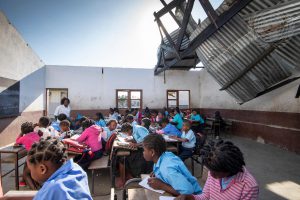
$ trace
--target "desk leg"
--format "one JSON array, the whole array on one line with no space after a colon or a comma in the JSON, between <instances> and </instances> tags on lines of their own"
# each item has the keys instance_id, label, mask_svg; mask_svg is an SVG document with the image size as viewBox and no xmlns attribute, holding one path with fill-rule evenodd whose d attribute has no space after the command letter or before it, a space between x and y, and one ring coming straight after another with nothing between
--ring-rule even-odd
<instances>
[{"instance_id":1,"label":"desk leg","mask_svg":"<svg viewBox=\"0 0 300 200\"><path fill-rule=\"evenodd\" d=\"M18 157L18 153L16 153L15 168L15 186L16 190L19 190L19 167L18 162L19 158Z\"/></svg>"},{"instance_id":2,"label":"desk leg","mask_svg":"<svg viewBox=\"0 0 300 200\"><path fill-rule=\"evenodd\" d=\"M116 169L115 170L116 163L116 159L115 152L114 149L112 154L111 161L111 187L115 188L115 175L116 177L115 173Z\"/></svg>"}]
</instances>

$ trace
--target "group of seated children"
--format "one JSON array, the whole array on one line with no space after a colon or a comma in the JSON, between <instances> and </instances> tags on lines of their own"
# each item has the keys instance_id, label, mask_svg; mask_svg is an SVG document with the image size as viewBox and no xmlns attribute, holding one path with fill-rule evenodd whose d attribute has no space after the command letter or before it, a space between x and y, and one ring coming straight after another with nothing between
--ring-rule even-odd
<instances>
[{"instance_id":1,"label":"group of seated children","mask_svg":"<svg viewBox=\"0 0 300 200\"><path fill-rule=\"evenodd\" d=\"M201 121L194 110L188 119L184 120L179 109L176 109L173 114L174 118L169 120L165 115L168 111L160 112L164 115L160 120L161 129L153 133L149 132L152 119L144 118L139 121L139 114L133 115L128 112L126 117L114 119L117 115L113 116L115 111L111 114L111 118L106 125L102 113L97 113L96 122L83 116L75 123L77 130L71 131L69 121L62 116L58 116L59 130L50 125L50 119L44 116L39 120L37 132L34 132L34 124L27 122L21 126L21 133L17 139L16 144L24 145L28 152L27 163L24 168L24 180L33 189L41 188L35 199L91 199L86 174L83 170L87 168L93 160L101 158L109 141L116 138L117 132L116 127L121 125L121 132L118 137L123 137L131 151L129 156L117 158L117 163L119 174L116 184L117 187L122 187L127 179L149 173L151 174L148 184L155 189L163 190L175 196L179 199L257 199L258 193L258 187L256 181L246 169L243 155L238 147L229 142L220 141L216 143L211 142L203 147L202 151L204 164L210 171L203 192L196 179L192 176L183 161L192 156L196 143L196 136L191 127L191 121ZM77 133L76 141L88 147L89 151L83 153L68 161L65 153L66 149L63 144L64 139L72 136ZM178 156L166 150L166 142L162 134L167 135L171 138L181 142L180 152ZM148 110L146 114L152 112ZM121 124L117 123L122 120Z\"/></svg>"}]
</instances>

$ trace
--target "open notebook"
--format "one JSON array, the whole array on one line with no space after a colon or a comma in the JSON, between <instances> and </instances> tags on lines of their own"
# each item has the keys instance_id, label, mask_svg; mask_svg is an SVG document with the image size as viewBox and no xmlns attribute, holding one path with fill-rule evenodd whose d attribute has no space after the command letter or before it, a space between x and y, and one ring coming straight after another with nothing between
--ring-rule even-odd
<instances>
[{"instance_id":1,"label":"open notebook","mask_svg":"<svg viewBox=\"0 0 300 200\"><path fill-rule=\"evenodd\" d=\"M160 190L156 190L149 186L148 181L148 179L151 177L149 176L145 177L139 184L141 186L145 188L158 193L162 194L166 191Z\"/></svg>"},{"instance_id":2,"label":"open notebook","mask_svg":"<svg viewBox=\"0 0 300 200\"><path fill-rule=\"evenodd\" d=\"M160 200L175 200L175 197L164 196L160 196L159 199Z\"/></svg>"}]
</instances>

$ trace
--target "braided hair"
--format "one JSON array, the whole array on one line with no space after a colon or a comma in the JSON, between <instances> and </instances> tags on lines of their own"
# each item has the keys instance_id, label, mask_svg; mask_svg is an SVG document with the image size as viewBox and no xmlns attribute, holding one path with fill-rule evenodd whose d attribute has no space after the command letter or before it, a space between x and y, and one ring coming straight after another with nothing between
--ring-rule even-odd
<instances>
[{"instance_id":1,"label":"braided hair","mask_svg":"<svg viewBox=\"0 0 300 200\"><path fill-rule=\"evenodd\" d=\"M34 126L32 122L26 122L22 124L21 127L21 132L22 134L26 134L34 131Z\"/></svg>"},{"instance_id":2,"label":"braided hair","mask_svg":"<svg viewBox=\"0 0 300 200\"><path fill-rule=\"evenodd\" d=\"M149 134L144 138L143 145L145 147L148 149L153 149L158 156L161 156L166 150L166 143L164 138L159 134Z\"/></svg>"},{"instance_id":3,"label":"braided hair","mask_svg":"<svg viewBox=\"0 0 300 200\"><path fill-rule=\"evenodd\" d=\"M50 137L46 138L48 139L41 139L38 143L34 143L28 153L29 158L29 162L33 164L37 164L42 162L45 161L49 161L58 166L61 166L67 159L66 149L63 144L62 142L61 142L57 139L53 139Z\"/></svg>"},{"instance_id":4,"label":"braided hair","mask_svg":"<svg viewBox=\"0 0 300 200\"><path fill-rule=\"evenodd\" d=\"M221 141L215 142L211 141L206 145L205 145L201 151L201 153L203 157L203 162L206 167L210 170L217 172L225 172L230 174L230 176L231 176L243 171L243 166L245 166L245 162L244 159L243 154L238 147L233 144L233 143L228 141L224 142L222 139Z\"/></svg>"}]
</instances>

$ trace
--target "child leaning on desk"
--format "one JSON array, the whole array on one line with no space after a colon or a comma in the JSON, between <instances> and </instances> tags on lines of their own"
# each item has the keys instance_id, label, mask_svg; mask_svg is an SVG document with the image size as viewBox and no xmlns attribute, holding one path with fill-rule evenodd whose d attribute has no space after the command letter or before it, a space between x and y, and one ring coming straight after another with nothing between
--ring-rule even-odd
<instances>
[{"instance_id":1,"label":"child leaning on desk","mask_svg":"<svg viewBox=\"0 0 300 200\"><path fill-rule=\"evenodd\" d=\"M144 127L138 125L134 126L133 126L129 123L124 123L120 131L128 137L124 140L129 143L128 146L130 149L137 148L137 150L131 151L130 155L126 157L126 173L128 174L124 174L124 160L121 160L118 162L119 166L120 177L117 181L116 185L120 188L121 187L125 184L125 178L129 179L133 177L138 177L142 174L150 172L152 167L153 162L146 162L146 161L143 156L143 152L142 148L138 148L136 147L141 147L145 137L149 134L149 131Z\"/></svg>"},{"instance_id":2,"label":"child leaning on desk","mask_svg":"<svg viewBox=\"0 0 300 200\"><path fill-rule=\"evenodd\" d=\"M189 121L187 120L185 120L183 124L182 130L182 134L180 137L174 136L170 136L170 138L175 139L182 142L182 144L180 148L180 152L179 157L184 161L188 158L192 157L193 153L196 143L196 138L194 133L191 129L191 125Z\"/></svg>"},{"instance_id":3,"label":"child leaning on desk","mask_svg":"<svg viewBox=\"0 0 300 200\"><path fill-rule=\"evenodd\" d=\"M29 151L34 143L39 141L40 139L40 137L38 133L36 132L34 132L34 127L33 123L29 122L26 122L21 125L21 132L16 140L16 145L23 145L27 151ZM39 188L39 185L31 178L30 171L28 168L27 164L25 163L23 171L23 179L19 184L19 186L24 187L22 186L28 185L31 189L35 190Z\"/></svg>"},{"instance_id":4,"label":"child leaning on desk","mask_svg":"<svg viewBox=\"0 0 300 200\"><path fill-rule=\"evenodd\" d=\"M153 171L149 180L148 184L154 189L159 190L163 190L168 193L177 196L181 194L201 194L202 190L198 183L196 178L192 176L188 169L186 167L182 160L171 152L166 152L166 143L164 139L161 135L157 134L151 134L146 136L143 143L144 151L143 153L145 160L154 162Z\"/></svg>"}]
</instances>

